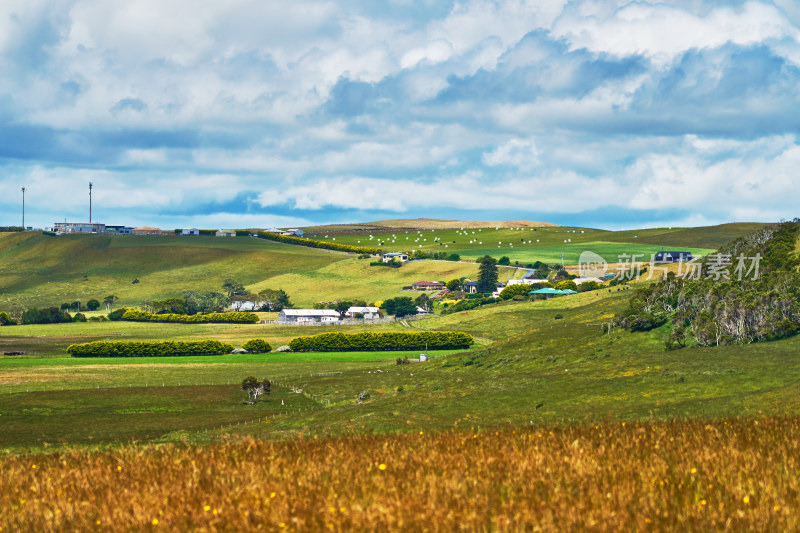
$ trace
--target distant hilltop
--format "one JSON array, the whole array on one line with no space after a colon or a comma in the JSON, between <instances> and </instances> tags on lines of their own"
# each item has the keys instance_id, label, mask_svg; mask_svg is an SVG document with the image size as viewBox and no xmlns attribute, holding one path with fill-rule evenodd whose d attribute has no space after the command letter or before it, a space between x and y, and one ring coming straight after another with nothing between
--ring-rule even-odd
<instances>
[{"instance_id":1,"label":"distant hilltop","mask_svg":"<svg viewBox=\"0 0 800 533\"><path fill-rule=\"evenodd\" d=\"M497 227L504 228L533 227L558 227L557 224L535 221L518 220L510 221L470 221L424 218L415 219L394 219L352 224L334 224L316 227L331 230L348 231L371 229L449 229L472 228L493 228Z\"/></svg>"}]
</instances>

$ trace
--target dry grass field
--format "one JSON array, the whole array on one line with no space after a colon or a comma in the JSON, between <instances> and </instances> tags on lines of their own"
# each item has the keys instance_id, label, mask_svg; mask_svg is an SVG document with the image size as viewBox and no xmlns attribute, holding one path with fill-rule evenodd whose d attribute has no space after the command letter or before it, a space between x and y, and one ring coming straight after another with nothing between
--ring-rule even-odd
<instances>
[{"instance_id":1,"label":"dry grass field","mask_svg":"<svg viewBox=\"0 0 800 533\"><path fill-rule=\"evenodd\" d=\"M133 530L268 531L594 531L791 531L800 529L800 476L800 421L796 418L760 418L743 420L605 423L566 427L502 429L478 432L461 429L432 434L415 429L406 434L377 436L359 435L334 439L307 439L300 435L288 442L271 442L233 436L201 446L175 444L120 447L108 450L72 450L0 457L0 525L3 531L128 531Z\"/></svg>"}]
</instances>

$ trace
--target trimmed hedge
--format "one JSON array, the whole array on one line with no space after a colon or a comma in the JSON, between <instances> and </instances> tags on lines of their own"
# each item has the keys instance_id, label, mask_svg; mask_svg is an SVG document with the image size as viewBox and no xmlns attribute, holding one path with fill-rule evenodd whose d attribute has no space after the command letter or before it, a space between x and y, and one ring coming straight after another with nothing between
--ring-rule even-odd
<instances>
[{"instance_id":1,"label":"trimmed hedge","mask_svg":"<svg viewBox=\"0 0 800 533\"><path fill-rule=\"evenodd\" d=\"M153 314L145 311L137 310L127 310L122 316L122 320L129 321L148 322L189 323L257 323L259 319L255 313L244 312L211 313L205 314L192 315L176 314Z\"/></svg>"},{"instance_id":2,"label":"trimmed hedge","mask_svg":"<svg viewBox=\"0 0 800 533\"><path fill-rule=\"evenodd\" d=\"M67 353L73 357L148 357L171 356L208 355L218 355L230 353L233 349L233 345L214 340L205 340L203 341L169 341L149 342L127 341L100 341L70 345L67 349Z\"/></svg>"},{"instance_id":3,"label":"trimmed hedge","mask_svg":"<svg viewBox=\"0 0 800 533\"><path fill-rule=\"evenodd\" d=\"M279 242L309 247L363 254L379 254L383 251L379 248L356 246L317 240L303 237L280 235L273 233L261 231L257 231L255 235L261 238Z\"/></svg>"},{"instance_id":4,"label":"trimmed hedge","mask_svg":"<svg viewBox=\"0 0 800 533\"><path fill-rule=\"evenodd\" d=\"M249 353L257 354L264 353L269 353L272 349L271 345L266 341L262 339L250 339L243 344L241 347Z\"/></svg>"},{"instance_id":5,"label":"trimmed hedge","mask_svg":"<svg viewBox=\"0 0 800 533\"><path fill-rule=\"evenodd\" d=\"M472 336L463 332L447 332L427 331L425 332L365 332L352 334L340 333L324 333L316 335L295 338L288 344L292 351L297 352L368 351L397 351L421 349L427 348L431 350L468 348L475 342Z\"/></svg>"}]
</instances>

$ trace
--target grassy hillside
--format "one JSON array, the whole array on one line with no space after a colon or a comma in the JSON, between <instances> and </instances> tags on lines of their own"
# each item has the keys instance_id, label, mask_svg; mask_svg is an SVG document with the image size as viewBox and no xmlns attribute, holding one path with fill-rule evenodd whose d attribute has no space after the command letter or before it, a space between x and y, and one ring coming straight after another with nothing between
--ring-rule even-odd
<instances>
[{"instance_id":1,"label":"grassy hillside","mask_svg":"<svg viewBox=\"0 0 800 533\"><path fill-rule=\"evenodd\" d=\"M621 254L639 254L647 259L654 253L665 248L678 246L697 255L706 255L728 240L715 229L679 232L679 237L670 237L672 232L657 230L642 230L642 241L638 232L620 232L574 227L519 227L511 228L497 227L471 228L466 226L462 229L407 230L403 229L353 232L326 232L324 227L317 233L309 233L315 238L344 244L378 246L388 251L403 251L420 250L430 253L438 252L457 253L464 259L475 259L487 254L497 257L508 255L513 262L530 263L541 261L548 263L560 263L563 255L565 264L576 264L581 253L585 251L594 251L610 262L616 262ZM748 232L745 227L727 230L737 236Z\"/></svg>"},{"instance_id":2,"label":"grassy hillside","mask_svg":"<svg viewBox=\"0 0 800 533\"><path fill-rule=\"evenodd\" d=\"M146 299L174 296L188 289L201 291L220 290L224 278L232 277L246 284L256 283L270 277L299 270L315 270L345 259L346 255L284 245L258 239L243 238L227 239L212 237L72 235L53 237L37 233L0 233L0 308L6 308L16 302L25 305L56 305L77 300L100 299L109 294L116 294L120 299L120 305L136 304Z\"/></svg>"},{"instance_id":3,"label":"grassy hillside","mask_svg":"<svg viewBox=\"0 0 800 533\"><path fill-rule=\"evenodd\" d=\"M309 234L321 239L345 244L379 246L389 251L403 251L420 250L431 253L436 252L459 253L464 259L474 259L487 254L497 257L507 255L513 261L532 263L538 260L548 263L560 263L563 255L565 264L576 264L582 251L594 251L610 262L616 262L621 254L639 254L648 260L652 254L663 249L679 249L689 251L696 255L706 255L729 241L758 229L765 224L739 223L697 228L662 228L620 231L613 231L576 227L538 227L524 221L502 223L463 223L459 226L448 225L427 227L389 226L392 221L385 221L385 226L381 224L344 226L325 226L309 228Z\"/></svg>"}]
</instances>

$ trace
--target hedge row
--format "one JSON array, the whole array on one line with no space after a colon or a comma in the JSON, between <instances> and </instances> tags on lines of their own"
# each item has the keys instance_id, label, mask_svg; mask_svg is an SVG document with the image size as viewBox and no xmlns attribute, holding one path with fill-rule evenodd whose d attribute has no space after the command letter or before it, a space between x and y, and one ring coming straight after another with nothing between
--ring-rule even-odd
<instances>
[{"instance_id":1,"label":"hedge row","mask_svg":"<svg viewBox=\"0 0 800 533\"><path fill-rule=\"evenodd\" d=\"M149 342L127 341L101 341L70 345L67 349L67 353L74 357L137 357L172 356L205 355L217 355L230 353L233 349L233 345L214 340L205 340L203 341L171 341Z\"/></svg>"},{"instance_id":2,"label":"hedge row","mask_svg":"<svg viewBox=\"0 0 800 533\"><path fill-rule=\"evenodd\" d=\"M244 312L211 313L205 314L192 315L165 313L167 314L152 314L148 312L139 310L127 310L122 316L122 320L128 321L147 322L193 323L257 323L259 319L255 313Z\"/></svg>"},{"instance_id":3,"label":"hedge row","mask_svg":"<svg viewBox=\"0 0 800 533\"><path fill-rule=\"evenodd\" d=\"M431 350L467 348L474 343L473 337L467 333L459 332L430 332L388 332L376 333L366 332L350 334L342 333L324 333L316 335L295 338L288 344L293 352L366 351L394 351L424 349L426 347Z\"/></svg>"},{"instance_id":4,"label":"hedge row","mask_svg":"<svg viewBox=\"0 0 800 533\"><path fill-rule=\"evenodd\" d=\"M383 251L379 248L355 246L325 241L321 241L303 237L281 235L262 231L254 233L260 238L291 244L299 245L309 247L364 254L379 254Z\"/></svg>"}]
</instances>

